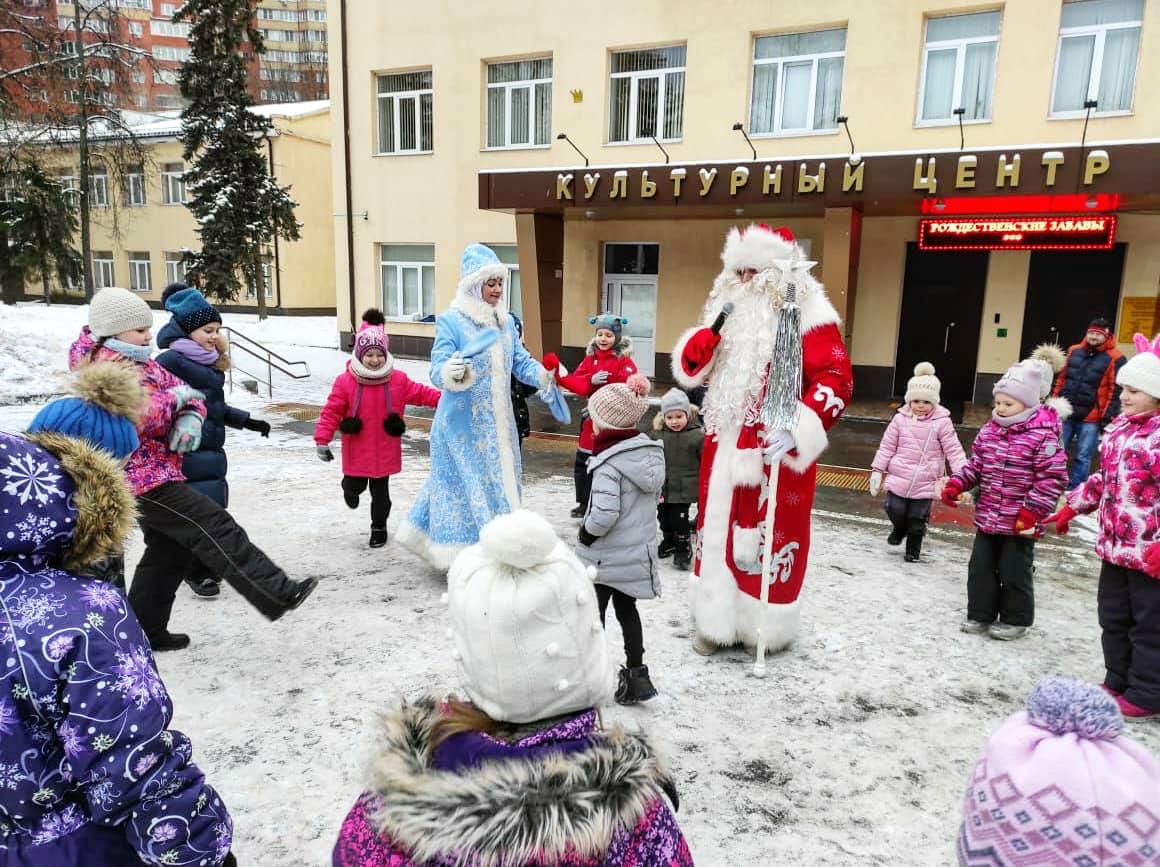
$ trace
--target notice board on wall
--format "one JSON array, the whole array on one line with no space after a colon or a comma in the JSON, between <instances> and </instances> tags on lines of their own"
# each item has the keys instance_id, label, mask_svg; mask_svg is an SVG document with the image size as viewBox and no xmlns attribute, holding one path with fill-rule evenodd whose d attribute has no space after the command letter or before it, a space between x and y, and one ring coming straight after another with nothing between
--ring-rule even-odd
<instances>
[{"instance_id":1,"label":"notice board on wall","mask_svg":"<svg viewBox=\"0 0 1160 867\"><path fill-rule=\"evenodd\" d=\"M1143 296L1139 297L1127 296L1122 299L1119 329L1117 339L1121 343L1131 343L1135 334L1140 333L1151 339L1160 329L1160 298L1153 296Z\"/></svg>"}]
</instances>

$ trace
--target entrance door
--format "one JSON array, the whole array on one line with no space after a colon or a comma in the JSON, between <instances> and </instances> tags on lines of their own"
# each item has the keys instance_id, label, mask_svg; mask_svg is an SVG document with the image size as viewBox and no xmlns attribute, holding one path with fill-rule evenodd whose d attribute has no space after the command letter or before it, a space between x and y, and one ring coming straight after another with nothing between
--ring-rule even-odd
<instances>
[{"instance_id":1,"label":"entrance door","mask_svg":"<svg viewBox=\"0 0 1160 867\"><path fill-rule=\"evenodd\" d=\"M605 308L612 312L629 320L623 331L632 340L633 348L632 358L639 372L649 377L654 376L655 358L655 331L657 288L657 278L646 276L621 277L607 276L605 282Z\"/></svg>"},{"instance_id":2,"label":"entrance door","mask_svg":"<svg viewBox=\"0 0 1160 867\"><path fill-rule=\"evenodd\" d=\"M921 361L931 361L942 384L941 401L957 419L961 415L963 402L972 401L988 261L988 252L920 252L916 243L908 243L907 248L901 319L896 356L893 394L902 396L916 364Z\"/></svg>"},{"instance_id":3,"label":"entrance door","mask_svg":"<svg viewBox=\"0 0 1160 867\"><path fill-rule=\"evenodd\" d=\"M1121 243L1107 251L1035 251L1031 255L1021 346L1021 358L1026 358L1040 343L1053 342L1064 348L1082 341L1087 325L1096 317L1107 318L1114 326L1118 306L1126 247Z\"/></svg>"}]
</instances>

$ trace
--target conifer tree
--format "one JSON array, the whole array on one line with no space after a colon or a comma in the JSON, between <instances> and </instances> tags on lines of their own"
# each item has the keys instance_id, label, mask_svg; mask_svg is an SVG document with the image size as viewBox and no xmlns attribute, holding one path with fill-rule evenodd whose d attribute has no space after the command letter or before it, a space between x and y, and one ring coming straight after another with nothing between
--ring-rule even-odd
<instances>
[{"instance_id":1,"label":"conifer tree","mask_svg":"<svg viewBox=\"0 0 1160 867\"><path fill-rule=\"evenodd\" d=\"M187 206L198 222L202 250L188 255L188 274L199 283L206 294L224 301L236 300L243 285L254 291L260 316L265 316L265 295L261 265L263 248L277 237L293 241L300 237L289 187L279 187L267 164L265 139L269 126L266 119L251 111L252 103L246 89L247 51L263 52L262 38L254 25L256 0L188 0L174 18L190 22L190 59L183 65L180 77L181 94L189 103L182 113L184 158L193 167L186 172Z\"/></svg>"}]
</instances>

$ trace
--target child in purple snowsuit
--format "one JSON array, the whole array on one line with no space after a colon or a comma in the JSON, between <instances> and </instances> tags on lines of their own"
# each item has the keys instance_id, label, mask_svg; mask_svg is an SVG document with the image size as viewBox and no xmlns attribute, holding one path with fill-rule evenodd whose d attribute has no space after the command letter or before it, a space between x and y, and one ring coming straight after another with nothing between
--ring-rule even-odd
<instances>
[{"instance_id":1,"label":"child in purple snowsuit","mask_svg":"<svg viewBox=\"0 0 1160 867\"><path fill-rule=\"evenodd\" d=\"M1066 485L1066 455L1061 446L1061 422L1057 409L1039 403L1043 398L1043 365L1032 360L1013 365L993 388L996 409L975 439L969 461L946 483L941 499L954 508L963 492L979 485L975 516L977 530L968 572L968 610L960 629L968 633L988 633L993 639L1010 640L1022 637L1034 621L1033 571L1035 542L1043 533L1040 523L1052 513Z\"/></svg>"},{"instance_id":2,"label":"child in purple snowsuit","mask_svg":"<svg viewBox=\"0 0 1160 867\"><path fill-rule=\"evenodd\" d=\"M120 365L95 364L78 376L78 397L50 403L34 420L27 438L0 432L0 615L0 643L8 662L0 672L0 863L14 867L125 867L132 864L236 865L230 850L233 826L225 806L194 763L189 738L169 726L174 711L143 632L123 593L114 585L78 576L77 570L121 547L134 521L135 505L121 462L138 447L135 427L120 411L136 413L142 394L133 370Z\"/></svg>"},{"instance_id":3,"label":"child in purple snowsuit","mask_svg":"<svg viewBox=\"0 0 1160 867\"><path fill-rule=\"evenodd\" d=\"M905 561L918 562L932 504L945 477L945 470L948 462L952 473L961 469L966 459L948 410L940 405L941 383L935 375L935 368L927 362L920 362L914 369L915 376L909 380L904 405L898 411L887 428L872 464L870 494L878 496L884 477L887 494L885 510L892 523L892 530L887 539L889 545L898 545L906 539Z\"/></svg>"}]
</instances>

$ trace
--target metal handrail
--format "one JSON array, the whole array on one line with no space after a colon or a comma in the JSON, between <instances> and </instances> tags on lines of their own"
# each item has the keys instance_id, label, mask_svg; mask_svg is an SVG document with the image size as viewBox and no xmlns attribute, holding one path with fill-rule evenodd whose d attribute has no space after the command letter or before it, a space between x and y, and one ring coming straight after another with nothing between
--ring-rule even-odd
<instances>
[{"instance_id":1,"label":"metal handrail","mask_svg":"<svg viewBox=\"0 0 1160 867\"><path fill-rule=\"evenodd\" d=\"M303 380L311 375L306 361L292 361L282 356L255 340L228 326L222 326L221 331L228 332L231 352L236 349L245 353L266 364L266 379L239 366L233 365L229 368L229 387L233 389L233 373L234 369L251 377L258 382L266 384L270 397L272 397L273 371L276 370L294 380ZM301 367L304 373L296 373L290 368Z\"/></svg>"}]
</instances>

